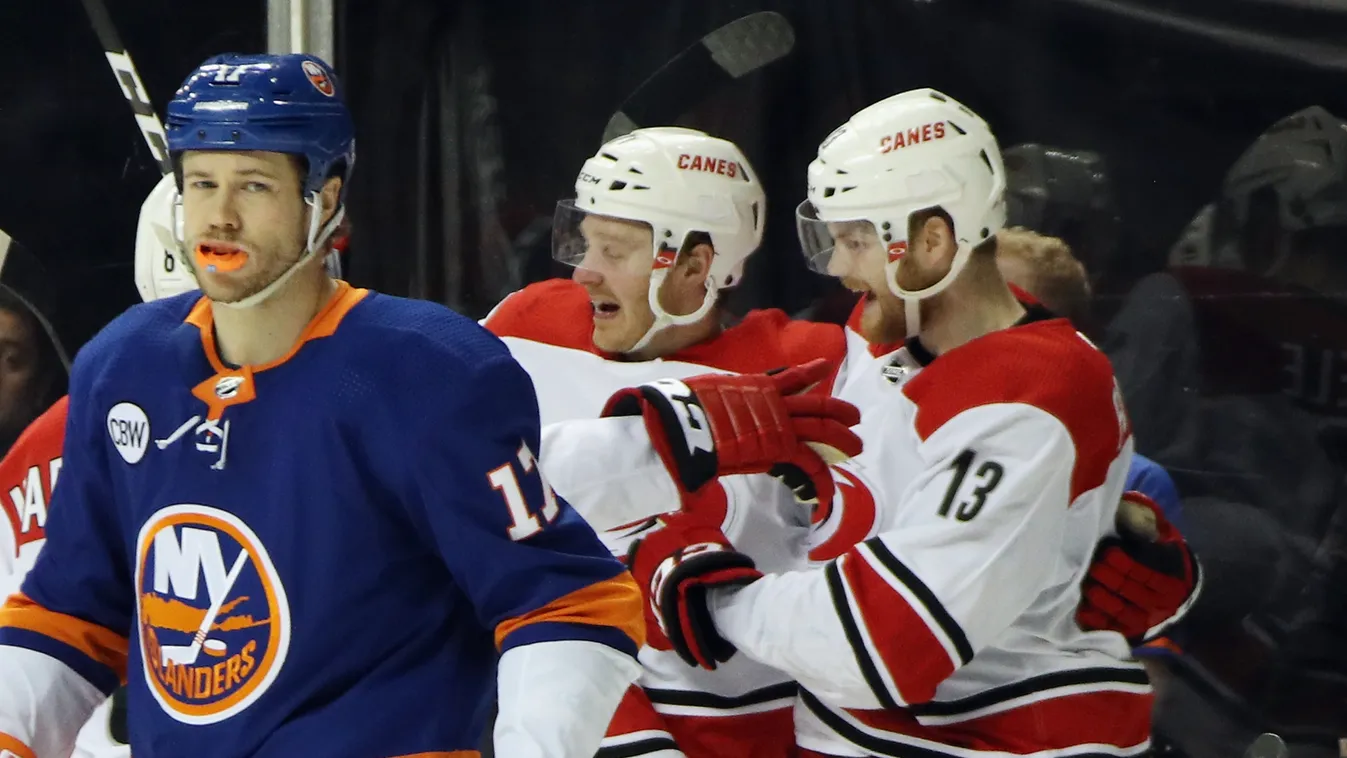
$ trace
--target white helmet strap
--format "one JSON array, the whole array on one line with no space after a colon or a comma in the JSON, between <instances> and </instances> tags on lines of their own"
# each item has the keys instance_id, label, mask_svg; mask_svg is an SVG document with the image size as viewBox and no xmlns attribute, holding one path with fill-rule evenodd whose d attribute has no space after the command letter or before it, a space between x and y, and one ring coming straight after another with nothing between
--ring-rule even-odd
<instances>
[{"instance_id":1,"label":"white helmet strap","mask_svg":"<svg viewBox=\"0 0 1347 758\"><path fill-rule=\"evenodd\" d=\"M646 332L627 352L635 352L645 348L656 335L669 327L691 325L701 320L711 311L718 299L719 285L711 275L705 280L706 294L700 306L692 313L683 315L669 314L660 303L660 291L672 268L672 265L658 265L652 272L647 294L650 308L655 317L653 322ZM677 253L673 259L676 263Z\"/></svg>"},{"instance_id":2,"label":"white helmet strap","mask_svg":"<svg viewBox=\"0 0 1347 758\"><path fill-rule=\"evenodd\" d=\"M972 254L972 246L960 240L948 272L939 280L930 286L917 290L907 290L898 283L898 272L904 257L897 257L887 262L885 269L887 285L892 293L905 301L905 311L907 334L910 338L920 333L920 301L938 295L949 287L957 278L966 266Z\"/></svg>"}]
</instances>

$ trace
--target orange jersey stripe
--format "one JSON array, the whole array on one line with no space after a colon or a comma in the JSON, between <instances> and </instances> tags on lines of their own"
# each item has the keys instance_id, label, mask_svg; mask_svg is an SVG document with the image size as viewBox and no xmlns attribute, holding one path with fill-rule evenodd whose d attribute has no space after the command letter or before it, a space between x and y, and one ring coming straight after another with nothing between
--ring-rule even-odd
<instances>
[{"instance_id":1,"label":"orange jersey stripe","mask_svg":"<svg viewBox=\"0 0 1347 758\"><path fill-rule=\"evenodd\" d=\"M67 615L48 610L21 593L17 593L9 598L0 610L0 627L9 627L31 631L68 645L80 651L96 662L113 670L123 683L126 679L129 640L104 627Z\"/></svg>"},{"instance_id":2,"label":"orange jersey stripe","mask_svg":"<svg viewBox=\"0 0 1347 758\"><path fill-rule=\"evenodd\" d=\"M36 758L35 752L15 738L0 731L0 751L7 751L17 756L17 758Z\"/></svg>"},{"instance_id":3,"label":"orange jersey stripe","mask_svg":"<svg viewBox=\"0 0 1347 758\"><path fill-rule=\"evenodd\" d=\"M344 281L338 281L337 290L307 325L297 342L285 356L267 363L249 367L256 371L262 371L281 365L293 357L307 341L332 336L347 313L369 293L367 289L353 287ZM200 328L207 356L217 373L227 373L231 370L220 362L213 331L213 313L208 299L203 296L190 311L184 321Z\"/></svg>"},{"instance_id":4,"label":"orange jersey stripe","mask_svg":"<svg viewBox=\"0 0 1347 758\"><path fill-rule=\"evenodd\" d=\"M534 611L502 622L496 626L495 640L498 648L509 634L527 625L542 622L568 623L595 626L608 626L618 629L634 641L638 648L645 643L645 626L641 603L641 593L631 575L626 571L613 578L595 583L561 597Z\"/></svg>"},{"instance_id":5,"label":"orange jersey stripe","mask_svg":"<svg viewBox=\"0 0 1347 758\"><path fill-rule=\"evenodd\" d=\"M220 357L214 334L213 313L209 299L203 296L190 311L185 321L199 328L205 354L216 373L193 388L192 393L208 406L208 419L219 419L226 407L246 403L256 398L252 374L281 365L295 356L302 347L310 341L331 336L351 309L369 294L368 290L355 288L343 281L338 281L337 290L307 325L300 337L287 353L279 359L263 364L233 368L225 366ZM226 398L220 397L215 388L225 378L235 378L239 383L237 391Z\"/></svg>"},{"instance_id":6,"label":"orange jersey stripe","mask_svg":"<svg viewBox=\"0 0 1347 758\"><path fill-rule=\"evenodd\" d=\"M1182 654L1184 651L1179 645L1170 638L1165 636L1161 636L1146 643L1140 646L1142 650L1165 650L1177 654Z\"/></svg>"}]
</instances>

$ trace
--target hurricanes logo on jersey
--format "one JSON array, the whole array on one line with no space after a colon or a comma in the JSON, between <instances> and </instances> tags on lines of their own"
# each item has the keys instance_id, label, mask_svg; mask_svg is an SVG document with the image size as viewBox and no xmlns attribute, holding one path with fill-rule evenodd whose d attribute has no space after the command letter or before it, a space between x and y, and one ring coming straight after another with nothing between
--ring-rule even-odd
<instances>
[{"instance_id":1,"label":"hurricanes logo on jersey","mask_svg":"<svg viewBox=\"0 0 1347 758\"><path fill-rule=\"evenodd\" d=\"M872 486L853 463L830 467L836 490L833 500L811 514L811 533L808 539L809 558L814 561L832 560L874 534L879 515Z\"/></svg>"},{"instance_id":2,"label":"hurricanes logo on jersey","mask_svg":"<svg viewBox=\"0 0 1347 758\"><path fill-rule=\"evenodd\" d=\"M180 722L197 725L210 724L228 719L251 705L270 687L284 664L290 639L290 614L284 589L265 548L249 527L232 514L206 506L181 504L161 509L142 526L137 545L137 612L144 673L151 693L167 713Z\"/></svg>"}]
</instances>

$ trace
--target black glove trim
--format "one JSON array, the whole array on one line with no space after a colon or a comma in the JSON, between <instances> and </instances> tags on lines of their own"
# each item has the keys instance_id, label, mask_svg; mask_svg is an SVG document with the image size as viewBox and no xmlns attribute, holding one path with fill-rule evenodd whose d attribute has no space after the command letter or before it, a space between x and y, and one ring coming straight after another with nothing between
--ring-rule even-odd
<instances>
[{"instance_id":1,"label":"black glove trim","mask_svg":"<svg viewBox=\"0 0 1347 758\"><path fill-rule=\"evenodd\" d=\"M672 459L682 487L689 492L695 492L717 477L719 463L706 411L694 392L682 381L666 379L641 385L637 388L648 407L653 408L667 436L667 453Z\"/></svg>"},{"instance_id":2,"label":"black glove trim","mask_svg":"<svg viewBox=\"0 0 1347 758\"><path fill-rule=\"evenodd\" d=\"M699 665L684 636L681 621L679 591L685 581L693 583L683 593L682 601L694 636L695 649L703 650L718 663L725 663L737 652L733 644L721 637L716 630L708 601L707 590L712 588L745 586L755 581L757 577L744 577L708 584L698 581L699 577L736 569L756 570L756 564L748 555L731 550L716 550L698 553L679 561L662 583L665 590L657 600L660 612L669 628L665 631L673 648L688 665L695 667Z\"/></svg>"}]
</instances>

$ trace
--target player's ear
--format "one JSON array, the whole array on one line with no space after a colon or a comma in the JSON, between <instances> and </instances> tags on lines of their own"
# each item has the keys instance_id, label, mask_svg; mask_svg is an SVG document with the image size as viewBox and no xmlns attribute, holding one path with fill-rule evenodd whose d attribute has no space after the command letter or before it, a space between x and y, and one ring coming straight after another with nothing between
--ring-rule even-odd
<instances>
[{"instance_id":1,"label":"player's ear","mask_svg":"<svg viewBox=\"0 0 1347 758\"><path fill-rule=\"evenodd\" d=\"M706 281L714 254L714 250L708 242L701 242L684 251L680 258L678 268L682 276L690 284L701 286Z\"/></svg>"},{"instance_id":2,"label":"player's ear","mask_svg":"<svg viewBox=\"0 0 1347 758\"><path fill-rule=\"evenodd\" d=\"M341 178L333 176L326 180L320 193L322 208L321 224L327 224L338 207L342 182Z\"/></svg>"},{"instance_id":3,"label":"player's ear","mask_svg":"<svg viewBox=\"0 0 1347 758\"><path fill-rule=\"evenodd\" d=\"M921 263L926 266L931 267L939 265L947 256L952 257L953 253L957 248L952 231L944 219L937 215L930 215L920 225L917 231L921 244L916 246L916 253L922 258Z\"/></svg>"}]
</instances>

